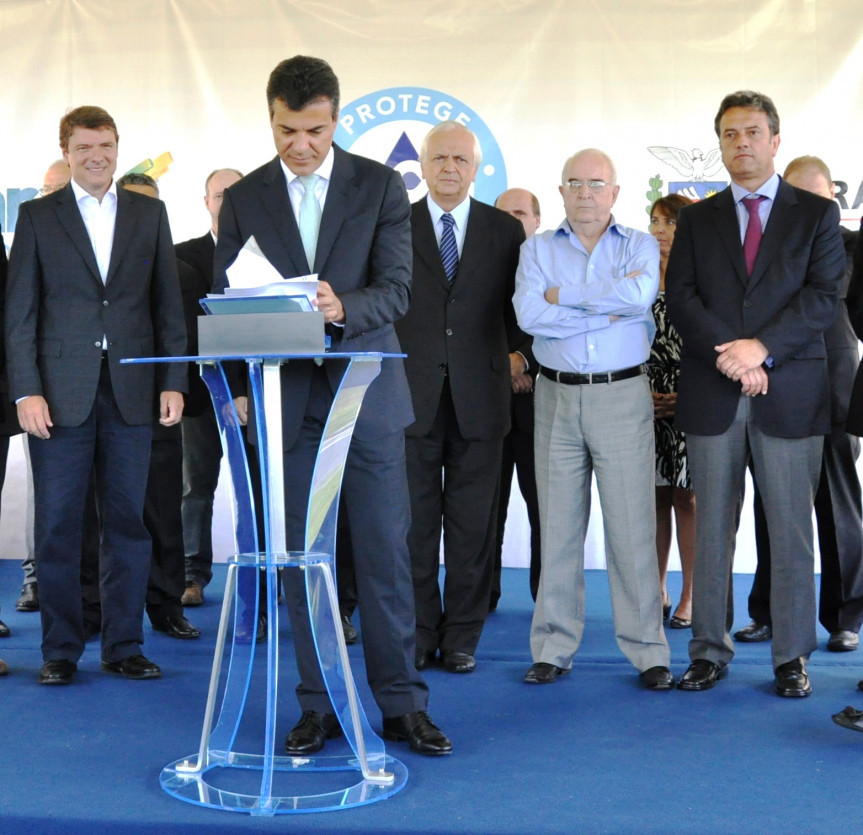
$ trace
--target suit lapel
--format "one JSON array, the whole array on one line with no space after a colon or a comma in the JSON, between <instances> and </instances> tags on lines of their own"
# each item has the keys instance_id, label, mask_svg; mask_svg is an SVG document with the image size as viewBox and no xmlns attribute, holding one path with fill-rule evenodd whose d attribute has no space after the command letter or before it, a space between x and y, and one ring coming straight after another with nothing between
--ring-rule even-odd
<instances>
[{"instance_id":1,"label":"suit lapel","mask_svg":"<svg viewBox=\"0 0 863 835\"><path fill-rule=\"evenodd\" d=\"M780 181L779 187L764 231L749 283L754 286L763 276L766 269L776 254L783 241L784 233L790 226L790 218L797 203L797 199L792 187L788 186L784 181Z\"/></svg>"},{"instance_id":2,"label":"suit lapel","mask_svg":"<svg viewBox=\"0 0 863 835\"><path fill-rule=\"evenodd\" d=\"M358 188L355 178L353 165L350 156L334 145L334 160L331 179L328 188L320 226L313 270L318 273L322 272L344 222L349 217L350 209Z\"/></svg>"},{"instance_id":3,"label":"suit lapel","mask_svg":"<svg viewBox=\"0 0 863 835\"><path fill-rule=\"evenodd\" d=\"M57 200L56 211L59 221L69 236L87 266L95 278L101 284L101 278L91 242L76 202L73 190L70 185L64 188Z\"/></svg>"},{"instance_id":4,"label":"suit lapel","mask_svg":"<svg viewBox=\"0 0 863 835\"><path fill-rule=\"evenodd\" d=\"M714 205L716 222L720 236L739 279L745 287L749 282L749 277L747 273L740 233L740 228L730 186L716 196Z\"/></svg>"},{"instance_id":5,"label":"suit lapel","mask_svg":"<svg viewBox=\"0 0 863 835\"><path fill-rule=\"evenodd\" d=\"M121 261L131 239L138 222L139 212L136 203L123 188L118 188L117 193L117 207L114 234L108 271L105 282L106 285L111 281Z\"/></svg>"},{"instance_id":6,"label":"suit lapel","mask_svg":"<svg viewBox=\"0 0 863 835\"><path fill-rule=\"evenodd\" d=\"M467 276L476 268L482 264L484 253L488 251L488 226L484 215L478 203L474 199L470 198L471 203L461 256L454 281L454 285L461 279Z\"/></svg>"},{"instance_id":7,"label":"suit lapel","mask_svg":"<svg viewBox=\"0 0 863 835\"><path fill-rule=\"evenodd\" d=\"M428 207L427 199L424 198L413 205L411 217L412 236L414 253L425 263L429 273L449 289L450 285L446 275L440 255L440 248L436 238Z\"/></svg>"},{"instance_id":8,"label":"suit lapel","mask_svg":"<svg viewBox=\"0 0 863 835\"><path fill-rule=\"evenodd\" d=\"M283 246L290 263L286 265L281 259L273 265L287 277L310 274L312 265L308 265L297 224L288 194L286 181L279 158L277 156L269 165L262 181L265 187L261 193L261 199L265 210ZM259 246L264 243L259 241Z\"/></svg>"}]
</instances>

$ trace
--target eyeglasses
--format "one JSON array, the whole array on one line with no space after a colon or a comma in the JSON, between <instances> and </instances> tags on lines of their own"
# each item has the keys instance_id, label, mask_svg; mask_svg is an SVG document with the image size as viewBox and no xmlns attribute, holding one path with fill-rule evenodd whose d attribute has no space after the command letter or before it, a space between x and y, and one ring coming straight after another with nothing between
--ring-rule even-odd
<instances>
[{"instance_id":1,"label":"eyeglasses","mask_svg":"<svg viewBox=\"0 0 863 835\"><path fill-rule=\"evenodd\" d=\"M568 188L569 191L574 193L580 191L583 186L587 185L591 191L600 191L610 184L608 182L601 180L592 180L586 181L574 179L570 179L564 183L564 186Z\"/></svg>"}]
</instances>

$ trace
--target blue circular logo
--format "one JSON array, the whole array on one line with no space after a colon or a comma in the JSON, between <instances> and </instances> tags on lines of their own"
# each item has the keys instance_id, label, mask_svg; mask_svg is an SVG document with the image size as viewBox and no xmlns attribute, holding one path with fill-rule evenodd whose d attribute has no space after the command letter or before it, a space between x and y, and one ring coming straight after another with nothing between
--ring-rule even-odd
<instances>
[{"instance_id":1,"label":"blue circular logo","mask_svg":"<svg viewBox=\"0 0 863 835\"><path fill-rule=\"evenodd\" d=\"M420 199L428 192L421 175L418 154L423 139L431 126L446 120L454 120L468 128L476 135L483 153L473 188L473 195L477 200L490 204L507 188L506 168L500 148L485 122L470 108L458 99L435 90L415 87L398 87L376 91L342 106L334 140L341 148L380 161L402 174L411 202Z\"/></svg>"}]
</instances>

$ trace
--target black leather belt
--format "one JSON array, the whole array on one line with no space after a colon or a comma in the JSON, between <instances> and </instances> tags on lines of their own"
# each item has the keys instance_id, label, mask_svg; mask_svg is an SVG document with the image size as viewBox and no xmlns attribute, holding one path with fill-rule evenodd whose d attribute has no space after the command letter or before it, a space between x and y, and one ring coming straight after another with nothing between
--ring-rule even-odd
<instances>
[{"instance_id":1,"label":"black leather belt","mask_svg":"<svg viewBox=\"0 0 863 835\"><path fill-rule=\"evenodd\" d=\"M609 372L581 374L561 371L540 367L540 373L547 378L559 383L569 385L586 385L615 382L640 376L646 371L643 364L621 370Z\"/></svg>"}]
</instances>

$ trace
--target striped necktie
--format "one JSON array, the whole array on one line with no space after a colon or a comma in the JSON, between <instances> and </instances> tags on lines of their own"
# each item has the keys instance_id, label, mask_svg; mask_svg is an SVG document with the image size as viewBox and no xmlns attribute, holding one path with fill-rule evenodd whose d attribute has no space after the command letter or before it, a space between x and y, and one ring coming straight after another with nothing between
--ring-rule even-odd
<instances>
[{"instance_id":1,"label":"striped necktie","mask_svg":"<svg viewBox=\"0 0 863 835\"><path fill-rule=\"evenodd\" d=\"M441 257L445 273L449 282L452 283L457 270L459 258L457 244L454 232L454 219L451 214L445 213L442 217L443 229L440 242Z\"/></svg>"}]
</instances>

